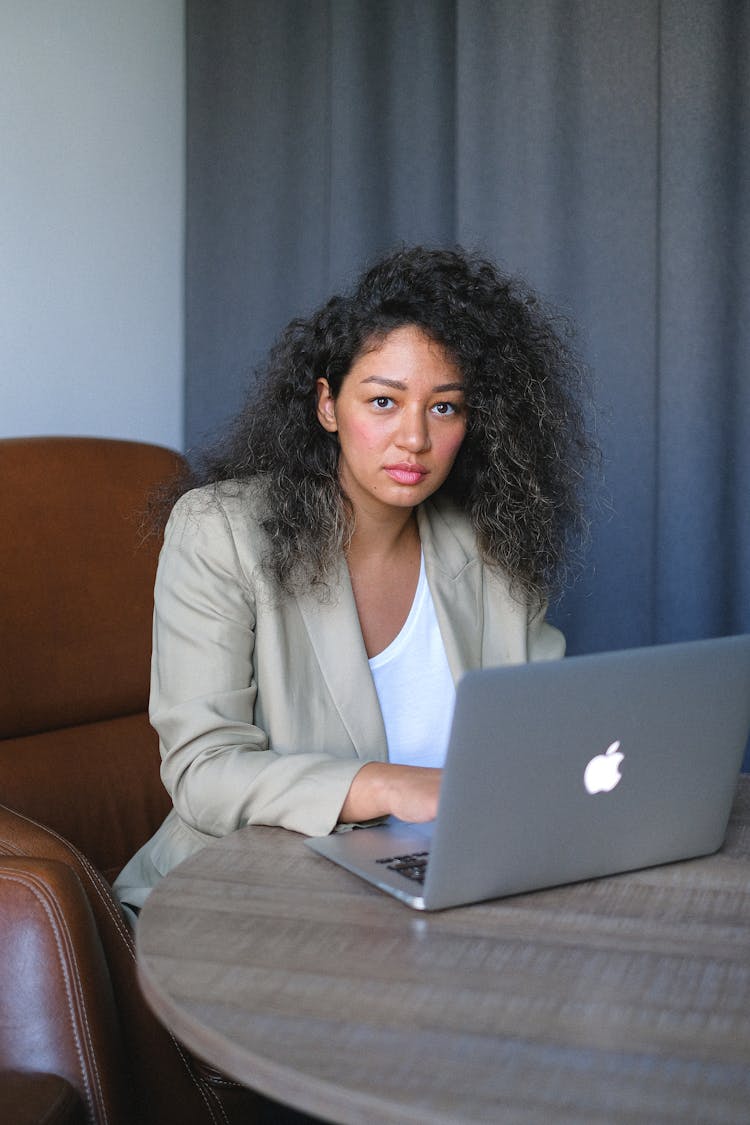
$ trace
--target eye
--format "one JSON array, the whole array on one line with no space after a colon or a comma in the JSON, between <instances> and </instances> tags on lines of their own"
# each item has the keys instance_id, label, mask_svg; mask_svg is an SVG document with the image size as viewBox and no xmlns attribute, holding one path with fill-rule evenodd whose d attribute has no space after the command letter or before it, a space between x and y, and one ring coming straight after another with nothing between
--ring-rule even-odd
<instances>
[{"instance_id":1,"label":"eye","mask_svg":"<svg viewBox=\"0 0 750 1125\"><path fill-rule=\"evenodd\" d=\"M432 406L432 411L441 416L447 416L458 412L458 404L445 401L436 403Z\"/></svg>"},{"instance_id":2,"label":"eye","mask_svg":"<svg viewBox=\"0 0 750 1125\"><path fill-rule=\"evenodd\" d=\"M391 405L393 400L388 396L379 396L371 400L372 404L379 410L385 410Z\"/></svg>"}]
</instances>

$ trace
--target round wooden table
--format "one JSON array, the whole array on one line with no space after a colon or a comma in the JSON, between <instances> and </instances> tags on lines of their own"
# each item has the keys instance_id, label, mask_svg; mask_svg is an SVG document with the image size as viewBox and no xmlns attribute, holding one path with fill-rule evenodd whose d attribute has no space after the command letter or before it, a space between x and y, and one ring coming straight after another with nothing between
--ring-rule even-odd
<instances>
[{"instance_id":1,"label":"round wooden table","mask_svg":"<svg viewBox=\"0 0 750 1125\"><path fill-rule=\"evenodd\" d=\"M137 952L141 985L156 1013L192 1051L239 1081L327 1121L366 1125L381 1123L559 1123L747 1125L750 1120L750 778L741 778L725 847L714 857L428 915L415 912L306 849L301 837L280 829L246 828L202 851L177 868L152 893L137 925Z\"/></svg>"}]
</instances>

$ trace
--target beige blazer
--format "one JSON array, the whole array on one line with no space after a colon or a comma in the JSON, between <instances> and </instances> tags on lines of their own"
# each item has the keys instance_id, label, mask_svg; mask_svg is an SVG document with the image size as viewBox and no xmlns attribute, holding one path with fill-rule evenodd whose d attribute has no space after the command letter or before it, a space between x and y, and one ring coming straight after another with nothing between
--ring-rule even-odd
<instances>
[{"instance_id":1,"label":"beige blazer","mask_svg":"<svg viewBox=\"0 0 750 1125\"><path fill-rule=\"evenodd\" d=\"M257 519L256 486L232 484L190 492L177 503L167 526L156 579L150 716L160 738L162 778L175 806L158 831L125 868L114 887L123 900L139 906L160 876L208 842L246 824L280 825L309 835L328 834L335 826L352 780L364 761L388 759L385 731L361 633L346 565L342 559L336 587L326 602L308 594L295 598L279 595L260 567L266 541ZM477 557L473 533L464 515L444 501L432 500L417 511L427 578L454 680L471 668L563 656L563 635L510 596L506 581L489 570Z\"/></svg>"}]
</instances>

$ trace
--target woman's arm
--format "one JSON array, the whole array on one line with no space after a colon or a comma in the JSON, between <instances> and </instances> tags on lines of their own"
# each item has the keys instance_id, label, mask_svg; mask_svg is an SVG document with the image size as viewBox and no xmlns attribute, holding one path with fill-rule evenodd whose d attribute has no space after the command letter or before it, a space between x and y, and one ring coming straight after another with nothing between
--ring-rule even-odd
<instances>
[{"instance_id":1,"label":"woman's arm","mask_svg":"<svg viewBox=\"0 0 750 1125\"><path fill-rule=\"evenodd\" d=\"M339 817L341 823L360 822L388 815L392 815L404 821L425 822L436 818L442 770L377 762L371 762L364 765L353 780Z\"/></svg>"},{"instance_id":2,"label":"woman's arm","mask_svg":"<svg viewBox=\"0 0 750 1125\"><path fill-rule=\"evenodd\" d=\"M156 582L150 718L160 737L162 779L183 822L203 833L220 837L243 825L252 823L279 825L311 835L324 835L333 829L361 761L320 752L278 753L269 748L267 733L255 723L256 680L255 665L256 592L251 578L243 567L223 504L209 492L188 494L176 506L165 533ZM253 568L257 561L248 557L244 568Z\"/></svg>"}]
</instances>

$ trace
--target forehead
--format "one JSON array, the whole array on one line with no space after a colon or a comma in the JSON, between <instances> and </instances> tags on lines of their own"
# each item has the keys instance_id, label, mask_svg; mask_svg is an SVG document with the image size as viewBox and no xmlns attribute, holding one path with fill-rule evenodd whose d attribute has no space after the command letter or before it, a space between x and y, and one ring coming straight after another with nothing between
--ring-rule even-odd
<instances>
[{"instance_id":1,"label":"forehead","mask_svg":"<svg viewBox=\"0 0 750 1125\"><path fill-rule=\"evenodd\" d=\"M463 384L463 378L460 368L446 347L417 326L405 325L394 329L384 335L371 338L354 359L349 370L349 375L359 379L366 379L374 375L390 373L389 377L410 381L416 378Z\"/></svg>"}]
</instances>

